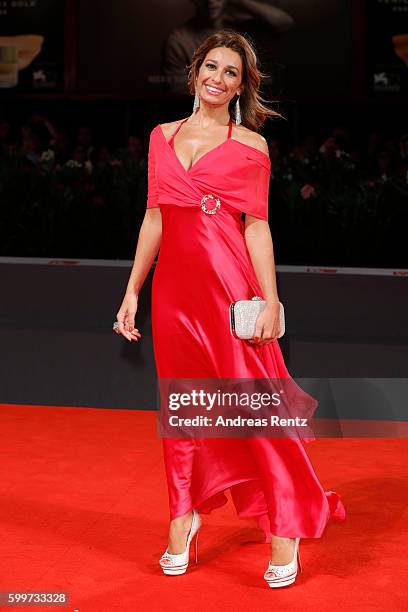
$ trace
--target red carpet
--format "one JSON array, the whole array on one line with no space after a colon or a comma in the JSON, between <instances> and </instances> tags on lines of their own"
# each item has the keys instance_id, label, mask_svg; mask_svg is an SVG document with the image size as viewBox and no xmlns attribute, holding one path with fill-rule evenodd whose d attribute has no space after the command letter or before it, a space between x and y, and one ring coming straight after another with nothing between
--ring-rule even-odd
<instances>
[{"instance_id":1,"label":"red carpet","mask_svg":"<svg viewBox=\"0 0 408 612\"><path fill-rule=\"evenodd\" d=\"M0 405L1 444L1 517L0 592L67 592L71 600L66 607L31 606L1 607L6 610L44 610L55 609L84 612L133 611L212 611L216 609L240 611L287 610L295 611L404 610L408 609L407 568L407 500L408 464L406 439L320 439L308 445L307 449L324 488L339 492L346 507L347 516L343 524L332 520L321 539L301 540L300 547L303 569L294 585L280 590L269 589L262 578L269 554L269 546L262 543L262 533L253 521L238 519L231 502L204 518L204 525L200 533L198 567L192 561L186 574L178 577L163 576L157 562L167 544L168 514L166 486L160 440L156 434L156 416L154 412L56 407Z\"/></svg>"}]
</instances>

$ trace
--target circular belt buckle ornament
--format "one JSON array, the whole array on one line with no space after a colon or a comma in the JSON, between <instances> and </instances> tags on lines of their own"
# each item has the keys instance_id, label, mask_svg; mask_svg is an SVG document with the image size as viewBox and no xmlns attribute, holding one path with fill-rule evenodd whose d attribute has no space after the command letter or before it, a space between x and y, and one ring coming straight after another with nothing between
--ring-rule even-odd
<instances>
[{"instance_id":1,"label":"circular belt buckle ornament","mask_svg":"<svg viewBox=\"0 0 408 612\"><path fill-rule=\"evenodd\" d=\"M201 202L201 209L207 214L215 214L220 207L220 199L215 196L211 194L207 194L202 197ZM208 209L205 204L209 198L215 201L215 205L214 208Z\"/></svg>"}]
</instances>

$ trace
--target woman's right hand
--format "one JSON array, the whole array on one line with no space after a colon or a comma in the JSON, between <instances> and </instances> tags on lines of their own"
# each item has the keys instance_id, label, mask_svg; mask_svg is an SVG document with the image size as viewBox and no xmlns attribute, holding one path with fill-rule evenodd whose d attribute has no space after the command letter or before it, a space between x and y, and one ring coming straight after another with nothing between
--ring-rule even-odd
<instances>
[{"instance_id":1,"label":"woman's right hand","mask_svg":"<svg viewBox=\"0 0 408 612\"><path fill-rule=\"evenodd\" d=\"M130 341L134 340L138 341L140 339L141 335L138 329L134 327L135 323L135 316L137 311L138 299L138 295L135 293L126 293L119 310L116 316L118 324L117 334L121 334Z\"/></svg>"}]
</instances>

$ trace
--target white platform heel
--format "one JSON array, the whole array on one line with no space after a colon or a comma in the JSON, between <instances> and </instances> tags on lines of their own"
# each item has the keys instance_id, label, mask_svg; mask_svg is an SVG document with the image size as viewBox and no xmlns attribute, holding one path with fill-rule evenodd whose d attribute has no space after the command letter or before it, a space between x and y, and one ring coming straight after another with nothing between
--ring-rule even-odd
<instances>
[{"instance_id":1,"label":"white platform heel","mask_svg":"<svg viewBox=\"0 0 408 612\"><path fill-rule=\"evenodd\" d=\"M275 588L287 586L295 582L298 569L298 562L299 564L299 570L302 571L299 550L299 546L300 538L295 538L295 547L292 561L285 565L273 565L270 560L268 567L263 577L271 588Z\"/></svg>"},{"instance_id":2,"label":"white platform heel","mask_svg":"<svg viewBox=\"0 0 408 612\"><path fill-rule=\"evenodd\" d=\"M180 575L185 573L189 564L189 557L190 545L195 535L196 536L195 543L195 562L198 563L198 532L201 526L202 522L200 515L193 509L192 512L193 513L191 527L187 538L187 542L185 552L178 554L170 554L167 549L160 559L159 563L165 575Z\"/></svg>"}]
</instances>

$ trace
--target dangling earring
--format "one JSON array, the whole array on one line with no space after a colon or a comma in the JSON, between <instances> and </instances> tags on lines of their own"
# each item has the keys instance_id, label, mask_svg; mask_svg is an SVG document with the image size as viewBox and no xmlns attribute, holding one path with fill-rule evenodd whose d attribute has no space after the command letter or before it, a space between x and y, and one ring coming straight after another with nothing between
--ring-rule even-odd
<instances>
[{"instance_id":1,"label":"dangling earring","mask_svg":"<svg viewBox=\"0 0 408 612\"><path fill-rule=\"evenodd\" d=\"M197 91L195 91L195 94L193 108L193 114L199 107L200 103L200 99L199 95Z\"/></svg>"},{"instance_id":2,"label":"dangling earring","mask_svg":"<svg viewBox=\"0 0 408 612\"><path fill-rule=\"evenodd\" d=\"M239 101L239 93L238 95L235 107L235 123L237 124L241 124L242 121L240 108Z\"/></svg>"}]
</instances>

